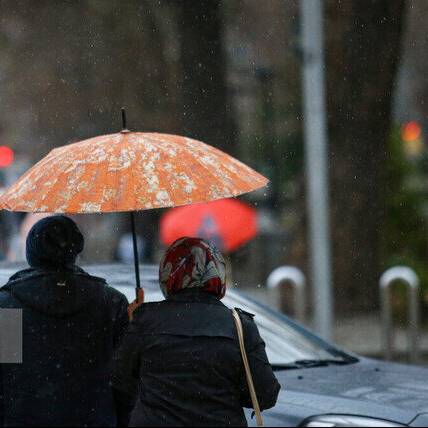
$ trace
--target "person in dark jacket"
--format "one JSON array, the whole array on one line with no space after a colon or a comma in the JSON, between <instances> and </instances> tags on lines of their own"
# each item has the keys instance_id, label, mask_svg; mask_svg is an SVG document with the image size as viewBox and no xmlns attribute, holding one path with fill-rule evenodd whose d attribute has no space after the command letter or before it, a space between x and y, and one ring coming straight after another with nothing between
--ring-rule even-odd
<instances>
[{"instance_id":1,"label":"person in dark jacket","mask_svg":"<svg viewBox=\"0 0 428 428\"><path fill-rule=\"evenodd\" d=\"M220 301L226 290L226 272L225 263L221 255L205 241L195 238L184 238L171 245L160 264L160 285L166 300L162 302L143 304L136 309L117 355L113 379L114 386L128 396L129 409L133 409L130 418L130 426L247 426L242 407L252 407L239 346L237 334L231 311ZM240 311L244 330L246 347L261 410L275 406L280 388L267 358L264 343L253 320L253 315Z\"/></svg>"},{"instance_id":2,"label":"person in dark jacket","mask_svg":"<svg viewBox=\"0 0 428 428\"><path fill-rule=\"evenodd\" d=\"M26 255L30 268L19 272L12 276L7 284L0 289L0 308L22 308L23 324L23 364L1 364L0 395L0 426L117 426L115 400L111 386L111 364L114 351L128 323L126 297L106 284L105 280L90 275L75 265L76 256L83 250L84 238L74 222L65 216L53 216L41 220L33 226L26 241Z\"/></svg>"}]
</instances>

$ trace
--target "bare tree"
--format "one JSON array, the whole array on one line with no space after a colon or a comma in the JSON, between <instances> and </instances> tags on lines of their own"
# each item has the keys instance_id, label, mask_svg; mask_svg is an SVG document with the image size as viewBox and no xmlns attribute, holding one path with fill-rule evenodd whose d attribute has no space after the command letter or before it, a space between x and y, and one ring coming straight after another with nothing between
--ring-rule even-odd
<instances>
[{"instance_id":1,"label":"bare tree","mask_svg":"<svg viewBox=\"0 0 428 428\"><path fill-rule=\"evenodd\" d=\"M381 262L382 234L384 215L384 168L386 157L386 145L391 129L391 107L402 33L402 25L405 8L405 0L381 0L351 1L329 0L327 14L327 68L328 90L328 114L331 149L332 211L334 244L334 269L336 292L341 302L349 302L348 308L367 309L376 305L377 282L382 269Z\"/></svg>"},{"instance_id":2,"label":"bare tree","mask_svg":"<svg viewBox=\"0 0 428 428\"><path fill-rule=\"evenodd\" d=\"M230 153L235 152L236 138L236 132L231 109L231 103L227 93L226 72L226 57L224 52L223 39L222 0L179 0L175 2L178 9L179 34L181 47L182 78L181 82L182 96L182 131L189 136L203 140Z\"/></svg>"}]
</instances>

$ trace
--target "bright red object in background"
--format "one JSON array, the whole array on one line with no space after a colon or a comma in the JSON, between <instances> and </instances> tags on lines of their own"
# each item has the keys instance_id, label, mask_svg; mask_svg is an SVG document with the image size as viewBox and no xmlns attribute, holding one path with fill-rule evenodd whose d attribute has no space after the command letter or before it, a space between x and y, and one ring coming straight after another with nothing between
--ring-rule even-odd
<instances>
[{"instance_id":1,"label":"bright red object in background","mask_svg":"<svg viewBox=\"0 0 428 428\"><path fill-rule=\"evenodd\" d=\"M13 162L14 160L14 152L10 147L4 146L0 146L0 167L3 168L9 167Z\"/></svg>"},{"instance_id":2,"label":"bright red object in background","mask_svg":"<svg viewBox=\"0 0 428 428\"><path fill-rule=\"evenodd\" d=\"M420 124L418 122L414 121L410 121L403 125L402 130L402 139L407 142L416 140L420 138L422 133L422 129Z\"/></svg>"},{"instance_id":3,"label":"bright red object in background","mask_svg":"<svg viewBox=\"0 0 428 428\"><path fill-rule=\"evenodd\" d=\"M169 245L181 237L200 237L212 242L220 249L229 252L234 251L255 237L258 231L257 212L254 208L244 203L234 199L226 199L208 203L185 206L171 209L162 216L160 224L160 237L163 244Z\"/></svg>"}]
</instances>

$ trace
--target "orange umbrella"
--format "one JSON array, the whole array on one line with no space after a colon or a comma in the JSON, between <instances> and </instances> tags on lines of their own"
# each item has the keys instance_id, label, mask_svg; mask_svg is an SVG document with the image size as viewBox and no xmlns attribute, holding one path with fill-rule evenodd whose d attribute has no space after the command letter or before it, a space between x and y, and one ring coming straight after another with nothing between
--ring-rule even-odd
<instances>
[{"instance_id":1,"label":"orange umbrella","mask_svg":"<svg viewBox=\"0 0 428 428\"><path fill-rule=\"evenodd\" d=\"M123 129L120 133L100 136L54 149L44 158L31 168L0 197L0 207L10 211L64 213L91 213L131 211L132 229L135 238L134 211L177 206L232 197L266 186L268 180L244 164L221 151L199 141L180 136L156 133L129 132L126 128L126 117L122 109ZM135 264L138 289L139 281L137 252L135 256ZM136 239L134 239L134 250L136 250Z\"/></svg>"}]
</instances>

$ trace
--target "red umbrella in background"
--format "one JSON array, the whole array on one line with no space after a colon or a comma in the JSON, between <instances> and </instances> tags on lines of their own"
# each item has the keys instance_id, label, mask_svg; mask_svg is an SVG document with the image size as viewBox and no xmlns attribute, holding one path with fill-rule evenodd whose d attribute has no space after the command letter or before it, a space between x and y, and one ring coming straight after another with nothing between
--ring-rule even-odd
<instances>
[{"instance_id":1,"label":"red umbrella in background","mask_svg":"<svg viewBox=\"0 0 428 428\"><path fill-rule=\"evenodd\" d=\"M162 216L160 223L160 237L162 242L166 245L172 244L175 240L185 236L204 238L215 244L219 249L230 252L235 250L255 237L258 231L257 216L256 210L250 206L240 201L233 199L224 199L207 203L185 206L171 209Z\"/></svg>"}]
</instances>

